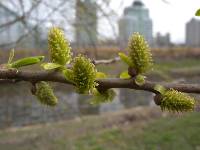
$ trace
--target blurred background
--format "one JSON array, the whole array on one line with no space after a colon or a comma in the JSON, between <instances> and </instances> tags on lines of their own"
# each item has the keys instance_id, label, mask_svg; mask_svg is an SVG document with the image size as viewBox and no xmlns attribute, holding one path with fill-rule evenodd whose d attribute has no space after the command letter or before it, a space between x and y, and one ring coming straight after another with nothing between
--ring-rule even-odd
<instances>
[{"instance_id":1,"label":"blurred background","mask_svg":"<svg viewBox=\"0 0 200 150\"><path fill-rule=\"evenodd\" d=\"M110 59L117 57L118 52L122 51L126 53L126 49L129 36L134 32L138 32L144 36L148 42L151 48L155 62L154 69L147 74L149 80L156 81L178 83L200 83L199 77L200 71L200 22L199 18L194 16L196 11L200 6L200 0L183 1L179 0L156 0L152 1L146 0L58 0L51 1L47 0L0 0L0 64L7 62L10 49L14 48L16 53L14 60L27 56L44 55L48 57L48 52L47 37L49 28L53 26L57 26L63 29L72 46L74 56L81 53L86 55L93 60ZM112 150L153 149L157 150L164 149L192 149L196 150L200 149L200 137L198 134L200 131L200 118L198 104L194 113L180 114L162 113L159 107L155 106L152 93L127 89L115 89L117 95L113 102L99 105L90 105L89 102L90 97L85 95L79 95L75 93L73 87L67 85L52 83L59 101L58 105L54 109L41 105L30 92L30 84L22 82L15 84L0 84L0 149L18 149L22 150L33 149L65 149L74 150L78 149L83 150ZM97 65L98 70L106 73L111 77L118 77L121 72L127 69L127 66L120 62L103 65ZM40 70L39 66L33 66L30 70ZM199 104L199 95L193 94Z\"/></svg>"}]
</instances>

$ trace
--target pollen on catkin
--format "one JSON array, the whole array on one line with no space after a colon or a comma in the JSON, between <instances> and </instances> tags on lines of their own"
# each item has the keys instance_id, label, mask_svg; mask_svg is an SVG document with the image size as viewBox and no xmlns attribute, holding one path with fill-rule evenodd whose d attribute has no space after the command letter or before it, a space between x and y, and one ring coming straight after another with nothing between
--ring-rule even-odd
<instances>
[{"instance_id":1,"label":"pollen on catkin","mask_svg":"<svg viewBox=\"0 0 200 150\"><path fill-rule=\"evenodd\" d=\"M138 33L134 33L129 39L128 48L129 53L129 57L130 57L133 64L134 64L134 68L135 68L137 73L140 74L144 73L151 69L153 64L152 55L149 48L148 44L145 40L143 36Z\"/></svg>"},{"instance_id":2,"label":"pollen on catkin","mask_svg":"<svg viewBox=\"0 0 200 150\"><path fill-rule=\"evenodd\" d=\"M81 55L80 55L76 57L75 56L73 64L72 69L73 74L72 79L76 86L78 92L83 94L84 93L88 93L98 84L95 81L97 70L96 72L95 66L92 62L91 64L91 60Z\"/></svg>"},{"instance_id":3,"label":"pollen on catkin","mask_svg":"<svg viewBox=\"0 0 200 150\"><path fill-rule=\"evenodd\" d=\"M174 112L179 112L190 111L194 110L195 102L194 98L189 96L189 95L186 94L173 89L171 89L167 91L162 94L162 96L160 106L162 110L166 110Z\"/></svg>"},{"instance_id":4,"label":"pollen on catkin","mask_svg":"<svg viewBox=\"0 0 200 150\"><path fill-rule=\"evenodd\" d=\"M48 45L50 56L51 62L56 63L62 65L64 65L70 62L71 58L71 48L69 43L67 39L65 38L64 33L62 30L56 27L54 27L50 29L48 36Z\"/></svg>"},{"instance_id":5,"label":"pollen on catkin","mask_svg":"<svg viewBox=\"0 0 200 150\"><path fill-rule=\"evenodd\" d=\"M54 106L56 105L58 101L53 92L53 90L50 85L46 82L42 81L43 82L38 82L36 85L36 90L35 94L39 101L43 104L49 106Z\"/></svg>"}]
</instances>

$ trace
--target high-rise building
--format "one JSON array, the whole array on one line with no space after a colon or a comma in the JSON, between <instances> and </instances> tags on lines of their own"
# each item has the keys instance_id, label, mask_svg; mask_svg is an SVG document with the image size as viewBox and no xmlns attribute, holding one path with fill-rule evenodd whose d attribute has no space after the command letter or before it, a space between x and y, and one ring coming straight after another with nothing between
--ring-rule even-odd
<instances>
[{"instance_id":1,"label":"high-rise building","mask_svg":"<svg viewBox=\"0 0 200 150\"><path fill-rule=\"evenodd\" d=\"M119 37L120 47L126 47L128 40L131 34L135 33L133 32L138 32L144 36L145 38L149 43L151 45L153 41L153 37L152 32L153 32L152 25L152 21L149 15L149 11L140 0L137 0L133 1L132 5L126 8L125 9L123 15L119 21Z\"/></svg>"},{"instance_id":2,"label":"high-rise building","mask_svg":"<svg viewBox=\"0 0 200 150\"><path fill-rule=\"evenodd\" d=\"M96 44L97 42L97 8L96 1L94 0L76 0L76 15L75 32L75 37L76 45L80 47L81 46L92 46Z\"/></svg>"},{"instance_id":3,"label":"high-rise building","mask_svg":"<svg viewBox=\"0 0 200 150\"><path fill-rule=\"evenodd\" d=\"M172 46L171 40L170 33L166 33L165 35L160 33L159 31L156 35L156 37L154 39L155 43L154 41L154 46L157 48L168 48Z\"/></svg>"},{"instance_id":4,"label":"high-rise building","mask_svg":"<svg viewBox=\"0 0 200 150\"><path fill-rule=\"evenodd\" d=\"M186 25L186 45L192 47L200 47L200 20L199 20L192 18Z\"/></svg>"}]
</instances>

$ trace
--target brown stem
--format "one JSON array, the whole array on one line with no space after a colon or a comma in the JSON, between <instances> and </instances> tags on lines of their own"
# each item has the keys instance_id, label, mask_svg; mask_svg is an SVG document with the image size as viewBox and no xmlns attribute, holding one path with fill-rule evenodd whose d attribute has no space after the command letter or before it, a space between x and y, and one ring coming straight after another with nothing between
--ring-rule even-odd
<instances>
[{"instance_id":1,"label":"brown stem","mask_svg":"<svg viewBox=\"0 0 200 150\"><path fill-rule=\"evenodd\" d=\"M157 84L163 85L166 89L168 89L172 88L179 91L189 93L200 93L200 86L196 84L188 84L160 83L147 81L141 86L139 86L133 82L135 81L131 79L124 80L126 79L113 78L109 78L107 79L98 79L95 81L99 84L98 87L100 89L121 88L127 88L131 89L147 91L155 93L159 93L158 92L154 90L154 86ZM34 72L30 71L20 71L5 69L0 69L0 79L6 81L6 80L11 81L9 80L23 81L27 81L33 83L33 82L44 81L58 82L61 83L69 84L73 85L73 83L67 80L66 79L63 75L55 72L43 71Z\"/></svg>"}]
</instances>

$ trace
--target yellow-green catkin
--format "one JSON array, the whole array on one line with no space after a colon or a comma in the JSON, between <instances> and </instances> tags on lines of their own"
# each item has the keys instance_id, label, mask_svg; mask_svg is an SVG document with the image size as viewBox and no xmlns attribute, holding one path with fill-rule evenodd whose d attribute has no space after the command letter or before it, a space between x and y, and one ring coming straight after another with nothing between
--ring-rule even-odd
<instances>
[{"instance_id":1,"label":"yellow-green catkin","mask_svg":"<svg viewBox=\"0 0 200 150\"><path fill-rule=\"evenodd\" d=\"M112 102L114 99L116 95L115 91L112 89L107 89L109 90L99 92L97 89L94 89L93 92L93 98L91 100L91 104L99 105L97 104Z\"/></svg>"},{"instance_id":2,"label":"yellow-green catkin","mask_svg":"<svg viewBox=\"0 0 200 150\"><path fill-rule=\"evenodd\" d=\"M39 101L43 104L49 106L54 106L56 105L58 101L54 94L53 90L50 85L46 82L42 81L43 82L38 82L36 85L36 92L35 94Z\"/></svg>"},{"instance_id":3,"label":"yellow-green catkin","mask_svg":"<svg viewBox=\"0 0 200 150\"><path fill-rule=\"evenodd\" d=\"M166 110L174 112L181 112L188 111L192 111L194 110L195 102L194 98L189 96L189 95L186 94L173 89L171 89L167 91L162 94L162 98L160 106L162 110Z\"/></svg>"},{"instance_id":4,"label":"yellow-green catkin","mask_svg":"<svg viewBox=\"0 0 200 150\"><path fill-rule=\"evenodd\" d=\"M50 29L48 36L48 47L49 49L51 62L56 63L61 65L65 65L70 62L71 58L71 49L70 45L68 41L65 37L64 32L60 29L56 27L54 27Z\"/></svg>"},{"instance_id":5,"label":"yellow-green catkin","mask_svg":"<svg viewBox=\"0 0 200 150\"><path fill-rule=\"evenodd\" d=\"M141 74L146 72L152 68L153 61L152 59L152 55L149 48L148 44L145 40L143 36L138 33L135 33L130 37L128 45L129 57L130 57L133 64L134 64L134 68L136 69L137 74Z\"/></svg>"},{"instance_id":6,"label":"yellow-green catkin","mask_svg":"<svg viewBox=\"0 0 200 150\"><path fill-rule=\"evenodd\" d=\"M91 64L91 60L81 55L80 55L76 57L75 56L72 68L72 72L73 76L72 79L76 86L78 92L81 93L87 93L91 92L91 91L96 85L96 84L95 80L97 71L96 72L95 66L92 62Z\"/></svg>"}]
</instances>

